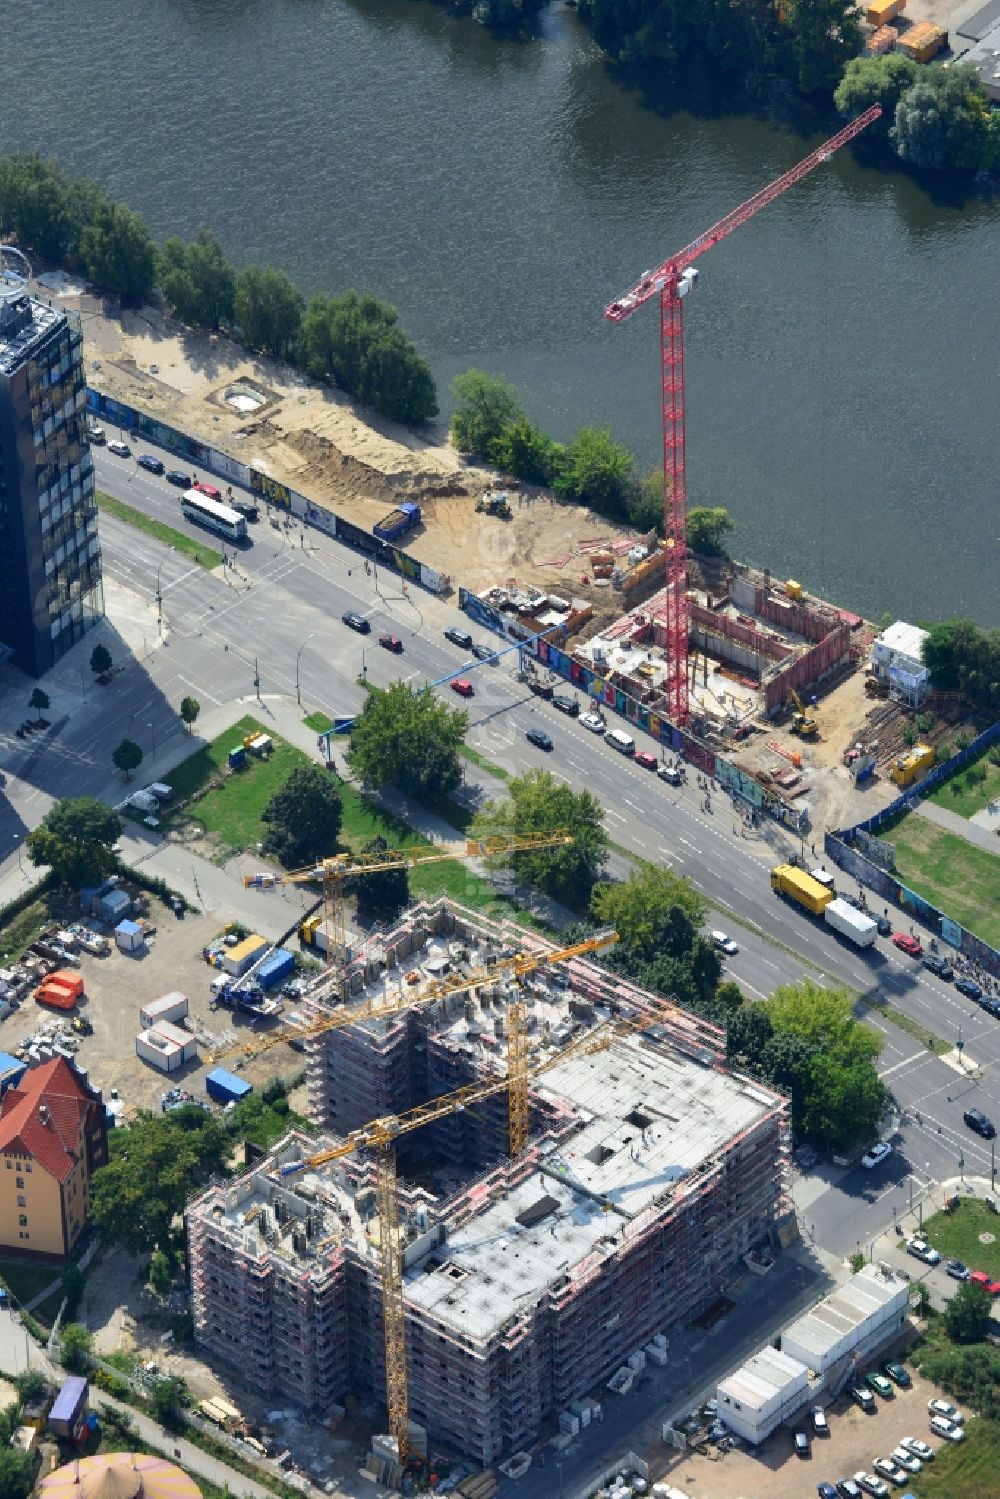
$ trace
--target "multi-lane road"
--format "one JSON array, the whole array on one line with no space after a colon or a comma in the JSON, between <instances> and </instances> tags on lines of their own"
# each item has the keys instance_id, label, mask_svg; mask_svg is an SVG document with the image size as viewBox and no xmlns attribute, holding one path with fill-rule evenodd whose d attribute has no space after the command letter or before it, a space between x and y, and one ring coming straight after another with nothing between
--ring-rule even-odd
<instances>
[{"instance_id":1,"label":"multi-lane road","mask_svg":"<svg viewBox=\"0 0 1000 1499\"><path fill-rule=\"evenodd\" d=\"M149 750L177 732L179 699L190 692L206 708L254 695L257 675L261 698L302 696L303 710L321 708L332 716L359 711L363 698L359 675L381 684L398 677L436 682L460 669L474 681L468 742L488 760L513 774L540 765L576 787L587 786L605 807L608 831L619 849L688 873L715 908L711 925L727 928L741 947L727 968L755 998L808 974L822 983L845 983L870 1002L878 997L952 1044L961 1036L969 1075L964 1077L875 1009L868 1017L885 1035L881 1069L904 1115L898 1152L877 1174L851 1172L815 1202L811 1218L828 1249L852 1248L908 1201L911 1184L956 1175L960 1154L968 1170L990 1176L990 1148L961 1124L968 1098L1000 1120L1000 1025L885 942L862 954L773 896L768 879L769 868L798 844L770 823L750 837L720 792L706 814L693 778L679 790L610 750L603 740L530 693L516 678L514 656L480 665L442 637L447 623L469 624L453 606L411 587L406 598L394 573L367 571L358 555L296 522L275 529L265 515L251 530L254 544L235 554L235 566L210 574L190 559L105 514L100 520L105 573L149 606L161 594L165 646L157 649L154 611L148 651L110 690L90 686L44 748L6 738L7 802L0 820L0 859L56 796L108 788L110 750L126 732ZM183 519L176 488L97 447L93 449L98 487L218 549L223 545ZM354 634L340 620L347 608L365 614L373 628L369 636ZM390 631L404 642L401 657L378 648L378 630ZM543 727L554 744L549 754L524 739L531 726ZM480 773L470 764L466 774L474 794ZM499 785L483 776L483 795Z\"/></svg>"}]
</instances>

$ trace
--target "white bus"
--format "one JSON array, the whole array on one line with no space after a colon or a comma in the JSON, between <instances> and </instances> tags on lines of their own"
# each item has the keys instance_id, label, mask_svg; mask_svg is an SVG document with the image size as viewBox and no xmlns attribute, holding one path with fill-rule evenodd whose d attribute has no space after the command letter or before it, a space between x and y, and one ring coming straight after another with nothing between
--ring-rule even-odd
<instances>
[{"instance_id":1,"label":"white bus","mask_svg":"<svg viewBox=\"0 0 1000 1499\"><path fill-rule=\"evenodd\" d=\"M247 524L245 518L235 510L192 488L185 492L181 501L181 509L186 518L234 542L243 541L247 538Z\"/></svg>"}]
</instances>

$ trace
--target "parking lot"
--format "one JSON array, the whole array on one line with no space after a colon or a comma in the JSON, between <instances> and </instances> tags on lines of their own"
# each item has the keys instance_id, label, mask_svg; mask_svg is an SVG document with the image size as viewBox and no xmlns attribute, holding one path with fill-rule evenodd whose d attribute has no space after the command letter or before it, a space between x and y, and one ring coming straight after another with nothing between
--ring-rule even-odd
<instances>
[{"instance_id":1,"label":"parking lot","mask_svg":"<svg viewBox=\"0 0 1000 1499\"><path fill-rule=\"evenodd\" d=\"M720 1456L714 1447L709 1457L690 1453L664 1459L663 1472L654 1470L650 1477L672 1483L694 1499L814 1499L821 1480L832 1484L863 1469L870 1472L873 1459L888 1456L903 1437L918 1437L937 1451L943 1443L928 1430L927 1401L943 1394L907 1364L913 1383L909 1390L896 1389L892 1399L877 1399L875 1413L866 1415L844 1395L827 1410L829 1437L812 1437L808 1458L795 1456L791 1428L782 1427L757 1448L732 1451ZM807 1408L794 1428L812 1431ZM889 1484L890 1493L906 1492Z\"/></svg>"},{"instance_id":2,"label":"parking lot","mask_svg":"<svg viewBox=\"0 0 1000 1499\"><path fill-rule=\"evenodd\" d=\"M188 915L181 920L157 898L149 898L148 919L157 927L144 952L126 955L113 947L103 958L79 953L85 995L77 1009L93 1026L93 1035L77 1037L76 1060L108 1100L110 1088L117 1088L126 1108L158 1109L162 1092L178 1084L204 1098L204 1075L215 1063L205 1055L212 1046L236 1043L236 1048L221 1064L239 1071L258 1084L278 1073L284 1075L300 1069L303 1060L286 1046L275 1047L243 1068L239 1046L252 1035L246 1020L225 1009L210 1010L210 982L215 973L201 957L202 948L220 933L219 916ZM198 1057L167 1075L136 1056L134 1039L139 1027L140 1006L172 990L181 990L189 999L189 1027L202 1039ZM37 1004L29 995L19 1009L0 1024L0 1050L13 1054L40 1028L68 1024L70 1016Z\"/></svg>"}]
</instances>

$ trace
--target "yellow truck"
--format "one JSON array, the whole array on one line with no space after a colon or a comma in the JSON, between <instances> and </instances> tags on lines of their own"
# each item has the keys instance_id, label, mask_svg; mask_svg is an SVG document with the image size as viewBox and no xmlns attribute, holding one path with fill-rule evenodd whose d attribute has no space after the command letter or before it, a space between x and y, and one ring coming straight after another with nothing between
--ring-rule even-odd
<instances>
[{"instance_id":1,"label":"yellow truck","mask_svg":"<svg viewBox=\"0 0 1000 1499\"><path fill-rule=\"evenodd\" d=\"M826 907L835 897L835 892L805 871L792 865L784 864L773 868L770 875L772 889L779 895L791 900L816 916L822 915Z\"/></svg>"}]
</instances>

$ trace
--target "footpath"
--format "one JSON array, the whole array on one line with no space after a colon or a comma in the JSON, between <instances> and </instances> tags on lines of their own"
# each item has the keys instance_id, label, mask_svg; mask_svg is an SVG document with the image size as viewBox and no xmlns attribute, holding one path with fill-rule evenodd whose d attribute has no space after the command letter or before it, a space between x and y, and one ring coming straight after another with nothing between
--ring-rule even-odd
<instances>
[{"instance_id":1,"label":"footpath","mask_svg":"<svg viewBox=\"0 0 1000 1499\"><path fill-rule=\"evenodd\" d=\"M935 803L927 798L923 798L917 803L916 810L919 815L932 823L993 855L1000 855L1000 847L995 830L979 824Z\"/></svg>"}]
</instances>

